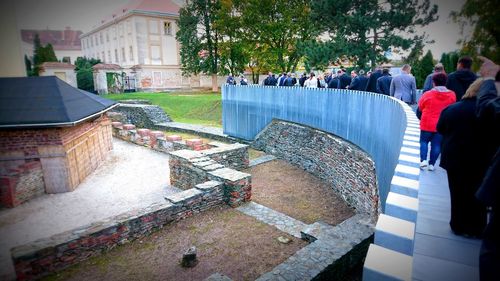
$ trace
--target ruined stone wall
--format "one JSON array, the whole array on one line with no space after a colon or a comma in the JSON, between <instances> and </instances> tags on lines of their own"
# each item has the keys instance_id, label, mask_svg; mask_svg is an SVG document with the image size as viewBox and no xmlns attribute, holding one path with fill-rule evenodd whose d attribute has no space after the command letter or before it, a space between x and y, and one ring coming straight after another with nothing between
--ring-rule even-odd
<instances>
[{"instance_id":1,"label":"ruined stone wall","mask_svg":"<svg viewBox=\"0 0 500 281\"><path fill-rule=\"evenodd\" d=\"M124 244L145 236L171 222L185 218L219 205L223 204L223 192L222 183L214 181L209 181L197 185L193 188L166 197L167 202L160 204L155 204L143 209L128 213L122 214L104 221L96 222L91 225L81 229L76 229L59 234L25 245L13 248L11 252L18 280L33 280L63 269L113 248L117 245Z\"/></svg>"},{"instance_id":2,"label":"ruined stone wall","mask_svg":"<svg viewBox=\"0 0 500 281\"><path fill-rule=\"evenodd\" d=\"M302 168L312 174L331 184L334 191L359 212L365 212L378 215L380 208L375 169L375 164L368 154L355 145L341 138L313 128L279 120L273 120L256 138L252 146L265 152L274 155Z\"/></svg>"},{"instance_id":3,"label":"ruined stone wall","mask_svg":"<svg viewBox=\"0 0 500 281\"><path fill-rule=\"evenodd\" d=\"M11 168L4 172L0 178L0 207L7 207L12 208L21 204L26 201L44 194L45 191L42 168L40 161L35 160L20 165L16 167Z\"/></svg>"},{"instance_id":4,"label":"ruined stone wall","mask_svg":"<svg viewBox=\"0 0 500 281\"><path fill-rule=\"evenodd\" d=\"M154 128L157 123L163 123L172 121L168 115L158 106L154 105L140 104L120 104L120 105L112 109L112 112L116 112L124 114L127 118L127 122L135 125L141 128Z\"/></svg>"}]
</instances>

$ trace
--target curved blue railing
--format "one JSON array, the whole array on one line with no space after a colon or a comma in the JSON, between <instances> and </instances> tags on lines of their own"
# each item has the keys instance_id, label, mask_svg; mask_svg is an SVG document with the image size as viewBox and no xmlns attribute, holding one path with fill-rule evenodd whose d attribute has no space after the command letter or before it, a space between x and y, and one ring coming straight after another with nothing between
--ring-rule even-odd
<instances>
[{"instance_id":1,"label":"curved blue railing","mask_svg":"<svg viewBox=\"0 0 500 281\"><path fill-rule=\"evenodd\" d=\"M230 86L222 85L223 113L223 129L225 134L247 140L253 140L258 133L274 118L300 123L326 131L348 140L357 145L371 155L375 162L378 185L382 206L384 206L390 187L391 180L397 164L407 123L405 109L407 105L396 99L383 95L372 93L357 91L333 89L320 89L297 87Z\"/></svg>"}]
</instances>

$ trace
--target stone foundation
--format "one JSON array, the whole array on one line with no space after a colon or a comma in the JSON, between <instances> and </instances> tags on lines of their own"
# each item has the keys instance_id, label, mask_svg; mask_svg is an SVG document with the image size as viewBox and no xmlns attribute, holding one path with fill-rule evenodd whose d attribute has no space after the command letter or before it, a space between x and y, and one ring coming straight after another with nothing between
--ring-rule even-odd
<instances>
[{"instance_id":1,"label":"stone foundation","mask_svg":"<svg viewBox=\"0 0 500 281\"><path fill-rule=\"evenodd\" d=\"M252 145L257 148L300 167L312 174L331 184L332 188L351 206L355 208L357 212L369 213L376 217L380 212L380 201L377 186L375 164L368 154L352 143L334 135L302 125L274 119L256 138Z\"/></svg>"},{"instance_id":2,"label":"stone foundation","mask_svg":"<svg viewBox=\"0 0 500 281\"><path fill-rule=\"evenodd\" d=\"M94 223L88 226L66 232L19 247L13 248L11 252L18 280L33 280L63 269L113 248L118 245L126 243L145 236L171 222L179 220L193 215L224 203L224 197L223 184L215 181L209 181L197 185L193 188L166 197L166 202L162 204L157 204L134 212L122 214L107 220Z\"/></svg>"}]
</instances>

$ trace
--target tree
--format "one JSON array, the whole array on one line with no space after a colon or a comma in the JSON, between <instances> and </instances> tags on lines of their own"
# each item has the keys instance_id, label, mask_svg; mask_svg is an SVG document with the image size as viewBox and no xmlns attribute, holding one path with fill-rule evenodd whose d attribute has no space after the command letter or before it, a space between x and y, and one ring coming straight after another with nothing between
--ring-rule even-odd
<instances>
[{"instance_id":1,"label":"tree","mask_svg":"<svg viewBox=\"0 0 500 281\"><path fill-rule=\"evenodd\" d=\"M45 46L45 47L42 45L38 34L35 34L34 41L34 46L33 63L32 76L38 76L41 69L40 70L41 66L44 62L56 62L58 61L53 48L51 44L50 43Z\"/></svg>"},{"instance_id":2,"label":"tree","mask_svg":"<svg viewBox=\"0 0 500 281\"><path fill-rule=\"evenodd\" d=\"M27 76L33 76L32 73L32 65L31 61L26 54L25 56L24 54L24 60L26 72Z\"/></svg>"},{"instance_id":3,"label":"tree","mask_svg":"<svg viewBox=\"0 0 500 281\"><path fill-rule=\"evenodd\" d=\"M437 19L437 5L430 6L430 0L391 0L383 2L376 0L338 0L336 1L313 1L312 12L313 25L321 26L329 37L328 41L342 48L342 55L353 58L356 63L360 68L364 68L369 62L373 68L377 63L387 61L383 54L385 50L399 48L406 50L418 43L426 40L426 34L417 34L415 27L420 26L425 26Z\"/></svg>"},{"instance_id":4,"label":"tree","mask_svg":"<svg viewBox=\"0 0 500 281\"><path fill-rule=\"evenodd\" d=\"M456 52L450 52L448 53L443 53L441 57L440 61L443 65L446 72L449 73L455 71L459 58L459 54Z\"/></svg>"},{"instance_id":5,"label":"tree","mask_svg":"<svg viewBox=\"0 0 500 281\"><path fill-rule=\"evenodd\" d=\"M221 36L217 24L215 24L220 7L220 1L214 0L191 0L186 2L186 5L179 10L180 15L177 24L179 28L175 37L181 45L180 53L182 69L184 75L204 73L212 76L212 91L218 91L217 78L218 73L224 74L220 66L219 47L219 40Z\"/></svg>"},{"instance_id":6,"label":"tree","mask_svg":"<svg viewBox=\"0 0 500 281\"><path fill-rule=\"evenodd\" d=\"M102 62L101 61L93 58L89 59L85 57L78 57L75 62L75 67L77 82L77 87L80 89L91 92L95 92L93 80L93 71L92 67L97 64Z\"/></svg>"},{"instance_id":7,"label":"tree","mask_svg":"<svg viewBox=\"0 0 500 281\"><path fill-rule=\"evenodd\" d=\"M463 38L458 42L462 44L462 53L474 57L480 54L489 58L498 63L500 60L500 53L499 49L500 43L500 27L498 24L498 16L500 13L500 6L497 0L466 0L460 11L455 11L451 13L451 17L462 26L462 35L467 27L473 29L471 38ZM475 61L477 67L479 64L478 60Z\"/></svg>"}]
</instances>

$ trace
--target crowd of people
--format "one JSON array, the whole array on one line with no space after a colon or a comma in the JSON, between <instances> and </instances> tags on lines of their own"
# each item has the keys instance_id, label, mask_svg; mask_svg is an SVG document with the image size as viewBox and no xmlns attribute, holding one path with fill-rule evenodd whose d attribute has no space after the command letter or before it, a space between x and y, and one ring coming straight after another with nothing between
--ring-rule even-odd
<instances>
[{"instance_id":1,"label":"crowd of people","mask_svg":"<svg viewBox=\"0 0 500 281\"><path fill-rule=\"evenodd\" d=\"M417 116L421 119L420 126L420 168L432 171L439 156L441 154L440 166L446 170L448 179L451 203L450 229L456 234L470 238L483 238L480 257L480 280L498 280L500 260L499 246L500 234L498 222L498 212L500 181L500 100L498 89L500 88L499 75L500 66L485 58L481 58L484 62L480 70L481 77L477 77L471 69L472 61L471 57L461 57L458 62L456 71L447 75L442 65L437 64L424 83L424 92L418 103ZM432 145L428 156L428 143Z\"/></svg>"}]
</instances>

